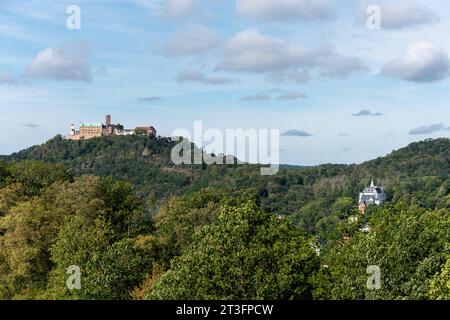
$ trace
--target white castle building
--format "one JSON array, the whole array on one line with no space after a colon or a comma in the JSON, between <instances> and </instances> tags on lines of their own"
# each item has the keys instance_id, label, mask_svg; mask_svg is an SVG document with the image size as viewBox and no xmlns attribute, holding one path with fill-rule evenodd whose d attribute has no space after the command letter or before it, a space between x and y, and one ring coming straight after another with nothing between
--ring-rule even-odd
<instances>
[{"instance_id":1,"label":"white castle building","mask_svg":"<svg viewBox=\"0 0 450 320\"><path fill-rule=\"evenodd\" d=\"M384 189L375 185L373 180L372 179L371 185L363 190L364 191L359 194L359 201L358 206L361 213L364 214L366 207L370 205L380 205L386 201L387 199L387 195Z\"/></svg>"}]
</instances>

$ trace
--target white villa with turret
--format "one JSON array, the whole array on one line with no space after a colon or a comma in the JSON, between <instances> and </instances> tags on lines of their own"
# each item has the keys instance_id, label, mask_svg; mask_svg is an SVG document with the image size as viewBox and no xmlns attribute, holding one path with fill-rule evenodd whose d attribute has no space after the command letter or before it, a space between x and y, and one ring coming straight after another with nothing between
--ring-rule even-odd
<instances>
[{"instance_id":1,"label":"white villa with turret","mask_svg":"<svg viewBox=\"0 0 450 320\"><path fill-rule=\"evenodd\" d=\"M370 186L366 188L360 193L359 198L358 206L361 214L364 214L366 209L369 205L380 205L384 203L387 199L387 195L384 189L375 185L373 179Z\"/></svg>"}]
</instances>

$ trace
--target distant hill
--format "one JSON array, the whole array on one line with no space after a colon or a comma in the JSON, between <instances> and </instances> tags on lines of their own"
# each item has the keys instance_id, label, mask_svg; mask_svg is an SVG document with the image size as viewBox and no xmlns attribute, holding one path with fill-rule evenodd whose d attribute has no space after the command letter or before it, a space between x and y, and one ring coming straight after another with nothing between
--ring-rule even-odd
<instances>
[{"instance_id":1,"label":"distant hill","mask_svg":"<svg viewBox=\"0 0 450 320\"><path fill-rule=\"evenodd\" d=\"M79 141L72 141L64 139L59 135L41 145L32 147L2 158L8 162L13 161L36 160L53 163L65 163L75 175L86 174L105 176L111 176L121 179L129 180L146 192L152 192L161 196L184 193L186 189L197 190L210 184L201 180L207 166L179 166L172 163L170 158L171 150L177 144L169 138L161 137L157 138L143 135L105 137ZM220 176L234 166L209 166L208 176L215 175L216 170Z\"/></svg>"},{"instance_id":2,"label":"distant hill","mask_svg":"<svg viewBox=\"0 0 450 320\"><path fill-rule=\"evenodd\" d=\"M213 165L175 166L170 159L170 153L175 143L168 138L154 138L146 136L123 136L100 138L82 141L69 141L57 136L44 144L32 147L2 158L7 161L38 160L46 162L66 164L75 175L88 174L103 176L110 176L131 181L144 194L152 193L159 199L164 199L170 196L189 193L209 186L223 188L232 193L238 193L247 188L257 189L263 197L262 202L268 210L277 211L289 214L294 213L307 204L318 199L331 204L340 197L350 197L356 200L358 192L373 179L388 190L391 198L396 200L403 199L409 201L414 197L429 207L440 206L438 194L430 199L429 194L440 193L445 194L450 188L450 140L444 138L413 143L386 156L357 165L325 165L310 167L282 166L278 175L265 177L259 175L259 165Z\"/></svg>"},{"instance_id":3,"label":"distant hill","mask_svg":"<svg viewBox=\"0 0 450 320\"><path fill-rule=\"evenodd\" d=\"M378 176L394 175L407 176L428 176L433 175L448 176L450 172L450 139L446 138L430 139L424 141L412 143L406 147L395 151L385 157L381 157L374 160L363 163L360 167L364 170L369 169Z\"/></svg>"}]
</instances>

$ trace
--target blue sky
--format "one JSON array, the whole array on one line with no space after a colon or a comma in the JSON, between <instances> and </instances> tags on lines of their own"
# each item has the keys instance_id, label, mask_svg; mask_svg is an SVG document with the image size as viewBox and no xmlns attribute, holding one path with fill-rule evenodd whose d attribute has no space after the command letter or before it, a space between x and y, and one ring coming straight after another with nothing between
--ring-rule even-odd
<instances>
[{"instance_id":1,"label":"blue sky","mask_svg":"<svg viewBox=\"0 0 450 320\"><path fill-rule=\"evenodd\" d=\"M114 120L127 126L154 125L161 135L169 135L177 128L192 129L194 121L202 120L205 128L266 128L309 133L281 137L281 163L308 165L327 163L358 163L386 154L411 142L433 137L450 136L449 80L450 24L450 5L445 1L389 1L263 0L126 0L78 1L23 0L0 2L0 154L8 154L45 141L58 133L67 134L69 124L85 121L102 121L106 113L112 114ZM73 3L81 8L81 30L68 30L66 8ZM367 8L371 3L380 7L381 29L367 29Z\"/></svg>"}]
</instances>

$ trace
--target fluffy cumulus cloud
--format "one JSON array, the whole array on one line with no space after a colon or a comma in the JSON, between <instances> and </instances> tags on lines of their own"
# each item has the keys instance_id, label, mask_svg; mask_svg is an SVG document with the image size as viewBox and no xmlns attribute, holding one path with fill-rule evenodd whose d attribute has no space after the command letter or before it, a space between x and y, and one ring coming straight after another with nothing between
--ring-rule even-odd
<instances>
[{"instance_id":1,"label":"fluffy cumulus cloud","mask_svg":"<svg viewBox=\"0 0 450 320\"><path fill-rule=\"evenodd\" d=\"M448 128L446 128L445 124L441 123L437 124L426 125L420 126L414 129L409 132L410 135L419 135L430 134L444 130L448 130Z\"/></svg>"},{"instance_id":2,"label":"fluffy cumulus cloud","mask_svg":"<svg viewBox=\"0 0 450 320\"><path fill-rule=\"evenodd\" d=\"M426 6L410 0L406 0L402 1L384 1L375 5L379 5L381 17L381 27L384 29L400 29L408 27L432 24L438 22L439 19L435 12ZM365 27L368 16L367 9L369 5L373 5L373 2L364 2L359 8L358 15L359 23Z\"/></svg>"},{"instance_id":3,"label":"fluffy cumulus cloud","mask_svg":"<svg viewBox=\"0 0 450 320\"><path fill-rule=\"evenodd\" d=\"M192 70L188 70L182 72L178 74L177 80L182 83L185 82L195 82L207 85L216 85L229 84L235 82L235 80L227 77L213 77L207 76L203 73L199 71Z\"/></svg>"},{"instance_id":4,"label":"fluffy cumulus cloud","mask_svg":"<svg viewBox=\"0 0 450 320\"><path fill-rule=\"evenodd\" d=\"M26 74L28 77L39 78L47 78L57 80L62 80L83 81L87 82L92 79L91 68L89 58L90 53L88 47L83 44L74 44L70 45L66 45L56 48L50 48L40 51L27 69Z\"/></svg>"},{"instance_id":5,"label":"fluffy cumulus cloud","mask_svg":"<svg viewBox=\"0 0 450 320\"><path fill-rule=\"evenodd\" d=\"M236 0L236 9L239 14L250 19L270 21L283 21L319 20L333 20L336 16L329 0Z\"/></svg>"},{"instance_id":6,"label":"fluffy cumulus cloud","mask_svg":"<svg viewBox=\"0 0 450 320\"><path fill-rule=\"evenodd\" d=\"M280 81L286 78L298 82L302 82L306 81L311 77L310 73L314 72L321 76L330 77L345 77L358 72L365 71L365 67L361 61L357 58L344 56L340 54L331 46L326 46L316 49L289 46L279 39L268 35L263 35L256 29L247 29L237 34L229 40L228 40L215 69L220 70L243 72L264 73L269 74L271 78Z\"/></svg>"},{"instance_id":7,"label":"fluffy cumulus cloud","mask_svg":"<svg viewBox=\"0 0 450 320\"><path fill-rule=\"evenodd\" d=\"M295 60L301 57L305 59L311 59L311 52L305 49L296 49L288 47L280 40L274 37L260 34L257 29L247 29L237 34L227 42L224 54L217 67L219 69L235 71L260 72L265 72L286 69L295 62Z\"/></svg>"},{"instance_id":8,"label":"fluffy cumulus cloud","mask_svg":"<svg viewBox=\"0 0 450 320\"><path fill-rule=\"evenodd\" d=\"M373 116L371 117L378 116L382 116L383 114L379 112L373 112L367 109L363 109L356 113L355 113L351 115L357 117L366 116Z\"/></svg>"},{"instance_id":9,"label":"fluffy cumulus cloud","mask_svg":"<svg viewBox=\"0 0 450 320\"><path fill-rule=\"evenodd\" d=\"M409 81L418 82L432 82L444 79L449 75L449 66L450 66L448 54L440 47L434 43L421 41L411 44L401 55L401 56L387 63L382 69L381 74L386 76L398 78Z\"/></svg>"},{"instance_id":10,"label":"fluffy cumulus cloud","mask_svg":"<svg viewBox=\"0 0 450 320\"><path fill-rule=\"evenodd\" d=\"M309 137L313 135L311 133L302 130L292 129L293 130L289 130L283 133L282 136L302 137Z\"/></svg>"},{"instance_id":11,"label":"fluffy cumulus cloud","mask_svg":"<svg viewBox=\"0 0 450 320\"><path fill-rule=\"evenodd\" d=\"M201 54L206 52L216 47L220 42L220 36L204 27L205 26L196 25L189 28L189 29L177 32L171 36L165 46L165 53L170 56L180 56L196 54Z\"/></svg>"}]
</instances>

